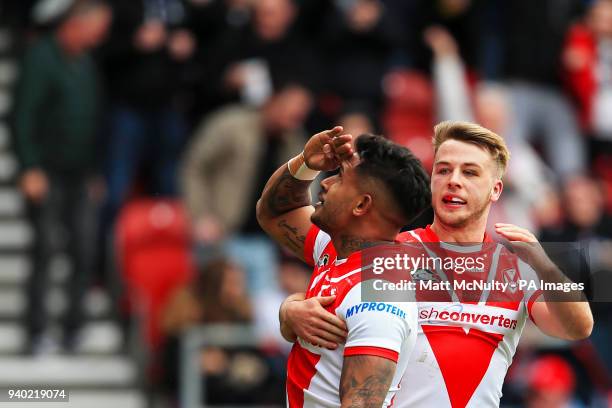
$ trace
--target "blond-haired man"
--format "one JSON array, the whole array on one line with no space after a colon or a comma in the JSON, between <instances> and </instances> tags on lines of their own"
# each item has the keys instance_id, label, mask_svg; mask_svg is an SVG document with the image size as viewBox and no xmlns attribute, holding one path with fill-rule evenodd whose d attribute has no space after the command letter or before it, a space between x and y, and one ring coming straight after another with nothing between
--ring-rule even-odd
<instances>
[{"instance_id":1,"label":"blond-haired man","mask_svg":"<svg viewBox=\"0 0 612 408\"><path fill-rule=\"evenodd\" d=\"M491 407L499 405L504 377L511 362L525 322L529 317L545 334L571 340L586 338L592 330L593 320L588 303L577 297L565 302L555 301L550 293L533 290L510 290L502 293L484 290L469 292L469 302L452 290L445 296L419 302L419 328L417 341L394 404L401 407ZM492 241L485 231L488 215L492 204L498 201L503 189L502 177L510 157L508 149L500 136L476 124L464 122L444 122L436 126L433 141L435 156L431 184L434 222L428 227L399 234L398 240L421 242L432 257L483 259L484 268L473 271L472 275L488 274L475 279L482 279L517 282L519 278L560 282L568 281L555 264L549 259L533 234L526 230L510 224L495 224L496 232L510 242L513 253L503 246ZM301 301L299 294L287 299L279 312L284 333L294 333L308 341L316 341L333 347L342 340L338 330L329 330L329 325L334 323L315 299ZM458 275L452 270L423 270L420 279L467 279L470 274ZM334 247L314 248L320 241L306 239L304 253L334 254Z\"/></svg>"}]
</instances>

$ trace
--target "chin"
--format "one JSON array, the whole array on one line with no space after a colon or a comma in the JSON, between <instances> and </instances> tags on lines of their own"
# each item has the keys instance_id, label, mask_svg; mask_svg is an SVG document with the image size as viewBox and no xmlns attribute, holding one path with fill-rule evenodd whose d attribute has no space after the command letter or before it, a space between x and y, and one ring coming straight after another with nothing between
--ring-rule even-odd
<instances>
[{"instance_id":1,"label":"chin","mask_svg":"<svg viewBox=\"0 0 612 408\"><path fill-rule=\"evenodd\" d=\"M456 214L444 214L440 215L437 215L437 219L438 217L442 223L453 228L459 228L465 226L468 220L469 220L469 216Z\"/></svg>"},{"instance_id":2,"label":"chin","mask_svg":"<svg viewBox=\"0 0 612 408\"><path fill-rule=\"evenodd\" d=\"M324 223L321 222L321 218L318 213L316 209L315 212L312 213L310 217L310 221L316 226L322 230L324 230Z\"/></svg>"}]
</instances>

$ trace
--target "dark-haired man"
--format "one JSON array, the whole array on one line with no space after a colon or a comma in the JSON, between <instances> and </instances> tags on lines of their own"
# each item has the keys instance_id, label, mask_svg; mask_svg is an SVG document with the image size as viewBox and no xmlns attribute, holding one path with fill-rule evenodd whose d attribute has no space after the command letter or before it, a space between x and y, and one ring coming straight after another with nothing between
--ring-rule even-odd
<instances>
[{"instance_id":1,"label":"dark-haired man","mask_svg":"<svg viewBox=\"0 0 612 408\"><path fill-rule=\"evenodd\" d=\"M314 135L305 145L304 151L276 171L268 182L257 205L258 222L266 232L315 268L305 298L327 299L326 308L332 320L327 329L334 330L334 323L347 324L347 343L333 350L327 349L324 342L309 343L288 333L282 335L296 341L288 361L287 395L289 407L389 406L397 390L415 340L417 326L416 303L364 302L361 297L361 250L365 245L394 242L400 228L421 213L430 203L429 179L421 164L408 149L395 144L380 136L362 135L356 139L354 149L351 143L351 135L342 135L342 126ZM319 171L338 169L339 173L321 181L320 201L314 206L310 205L309 187Z\"/></svg>"}]
</instances>

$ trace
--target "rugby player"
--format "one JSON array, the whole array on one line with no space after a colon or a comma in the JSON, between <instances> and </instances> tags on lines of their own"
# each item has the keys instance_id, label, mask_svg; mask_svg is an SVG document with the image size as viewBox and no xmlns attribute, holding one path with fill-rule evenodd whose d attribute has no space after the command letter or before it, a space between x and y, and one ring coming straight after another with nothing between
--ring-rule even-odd
<instances>
[{"instance_id":1,"label":"rugby player","mask_svg":"<svg viewBox=\"0 0 612 408\"><path fill-rule=\"evenodd\" d=\"M475 301L463 302L455 296L444 302L419 302L419 330L416 344L394 405L402 407L499 407L503 381L514 354L526 319L530 318L543 333L560 339L575 340L589 337L593 326L593 318L588 304L582 296L562 303L549 292L533 291L516 291L510 299L484 290ZM435 156L431 184L434 222L428 227L400 234L398 240L422 243L433 255L484 257L489 259L484 270L497 280L516 281L521 278L558 282L569 282L554 263L549 259L533 234L526 230L510 224L495 224L495 231L508 241L512 252L501 245L486 245L492 241L485 231L490 206L499 199L503 188L502 178L510 157L507 147L500 136L476 124L461 122L445 122L436 126L433 144ZM339 331L343 326L330 319L320 305L328 299L302 300L299 293L288 298L281 307L280 314L284 335L288 339L295 334L309 341L319 341L332 348L342 341ZM325 256L328 260L335 257L335 243L313 227L304 240L304 253ZM288 217L289 222L298 223L299 219ZM327 331L329 322L337 326Z\"/></svg>"},{"instance_id":2,"label":"rugby player","mask_svg":"<svg viewBox=\"0 0 612 408\"><path fill-rule=\"evenodd\" d=\"M342 325L339 334L347 336L346 344L330 350L316 339L309 342L291 335L295 343L289 356L287 372L287 400L290 407L389 406L396 392L416 339L417 323L416 302L363 302L361 296L361 248L365 245L393 243L401 228L428 207L430 201L429 178L421 164L408 149L395 144L380 136L363 134L355 140L355 154L350 143L351 135L341 135L342 127L337 127L312 137L306 144L303 152L276 171L266 185L257 206L258 220L265 231L311 264L315 269L305 298L334 299L325 305L332 322L325 323L328 330L334 330L334 323ZM309 187L319 170L336 170L340 172L321 181L320 201L313 207L310 202ZM332 240L337 251L332 259L319 256L317 239L308 231L320 230L326 231L320 235ZM344 160L338 161L330 151L332 146ZM304 255L303 248L311 246L312 252Z\"/></svg>"}]
</instances>

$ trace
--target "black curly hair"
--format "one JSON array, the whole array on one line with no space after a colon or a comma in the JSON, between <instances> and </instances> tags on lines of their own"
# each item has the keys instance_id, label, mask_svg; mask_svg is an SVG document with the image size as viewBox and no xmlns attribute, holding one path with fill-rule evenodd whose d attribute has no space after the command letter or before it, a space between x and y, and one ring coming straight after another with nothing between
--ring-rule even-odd
<instances>
[{"instance_id":1,"label":"black curly hair","mask_svg":"<svg viewBox=\"0 0 612 408\"><path fill-rule=\"evenodd\" d=\"M373 178L383 183L393 199L396 208L400 211L400 215L406 225L410 223L431 205L430 178L421 163L408 148L397 144L380 135L364 134L355 139L355 147L360 159L360 164L355 168L360 176Z\"/></svg>"}]
</instances>

